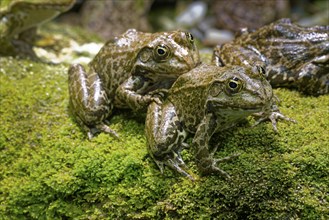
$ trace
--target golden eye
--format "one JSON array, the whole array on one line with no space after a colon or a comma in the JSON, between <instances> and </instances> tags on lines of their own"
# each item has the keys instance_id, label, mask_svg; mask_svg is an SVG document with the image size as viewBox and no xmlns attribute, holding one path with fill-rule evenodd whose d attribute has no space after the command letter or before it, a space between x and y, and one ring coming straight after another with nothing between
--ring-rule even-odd
<instances>
[{"instance_id":1,"label":"golden eye","mask_svg":"<svg viewBox=\"0 0 329 220\"><path fill-rule=\"evenodd\" d=\"M257 66L257 69L260 74L265 75L266 73L265 68L261 66Z\"/></svg>"},{"instance_id":2,"label":"golden eye","mask_svg":"<svg viewBox=\"0 0 329 220\"><path fill-rule=\"evenodd\" d=\"M184 33L186 34L186 37L191 44L195 43L194 42L194 38L192 34L188 32Z\"/></svg>"},{"instance_id":3,"label":"golden eye","mask_svg":"<svg viewBox=\"0 0 329 220\"><path fill-rule=\"evenodd\" d=\"M155 58L161 61L163 61L167 59L170 55L170 50L168 46L162 44L157 46L156 47L154 51Z\"/></svg>"},{"instance_id":4,"label":"golden eye","mask_svg":"<svg viewBox=\"0 0 329 220\"><path fill-rule=\"evenodd\" d=\"M242 85L243 85L240 79L236 77L235 77L231 78L232 79L227 80L226 86L227 92L230 94L237 93L242 90Z\"/></svg>"}]
</instances>

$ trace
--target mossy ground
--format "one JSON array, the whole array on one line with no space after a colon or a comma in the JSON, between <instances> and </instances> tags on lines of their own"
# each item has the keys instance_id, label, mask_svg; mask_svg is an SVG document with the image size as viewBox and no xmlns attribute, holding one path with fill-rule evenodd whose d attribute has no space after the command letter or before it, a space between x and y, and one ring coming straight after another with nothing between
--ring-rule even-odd
<instances>
[{"instance_id":1,"label":"mossy ground","mask_svg":"<svg viewBox=\"0 0 329 220\"><path fill-rule=\"evenodd\" d=\"M224 157L238 152L242 154L236 160L220 164L233 178L229 181L217 176L199 177L194 183L166 168L163 176L147 153L144 129L143 115L133 114L129 111L116 112L110 121L113 129L119 133L121 140L117 140L109 135L101 134L89 141L71 117L68 108L67 75L67 65L52 65L11 58L0 58L0 219L190 219L329 219L329 96L312 97L304 96L295 91L276 88L275 92L281 99L280 109L283 113L297 120L297 124L281 122L278 126L280 133L275 135L269 122L251 128L252 119L233 129L217 135L212 142L221 144L215 157ZM183 151L183 157L192 172L197 173L191 152L188 148Z\"/></svg>"}]
</instances>

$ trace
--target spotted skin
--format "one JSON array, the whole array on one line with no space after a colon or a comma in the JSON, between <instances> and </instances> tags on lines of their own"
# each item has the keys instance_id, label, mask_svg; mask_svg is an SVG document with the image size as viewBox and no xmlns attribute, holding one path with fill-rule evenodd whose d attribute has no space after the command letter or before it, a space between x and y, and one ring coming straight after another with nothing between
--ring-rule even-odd
<instances>
[{"instance_id":1,"label":"spotted skin","mask_svg":"<svg viewBox=\"0 0 329 220\"><path fill-rule=\"evenodd\" d=\"M17 55L22 54L30 56L35 56L31 46L35 37L36 27L41 24L52 19L61 13L66 11L72 7L75 1L76 0L0 0L0 44L1 46L0 55Z\"/></svg>"},{"instance_id":2,"label":"spotted skin","mask_svg":"<svg viewBox=\"0 0 329 220\"><path fill-rule=\"evenodd\" d=\"M217 66L236 65L261 65L265 69L267 77L273 87L285 87L294 88L306 94L318 96L316 95L328 94L329 90L329 26L302 27L292 23L289 19L283 19L263 27L255 31L242 30L242 33L233 42L216 46L213 56L213 61Z\"/></svg>"},{"instance_id":3,"label":"spotted skin","mask_svg":"<svg viewBox=\"0 0 329 220\"><path fill-rule=\"evenodd\" d=\"M146 109L147 105L152 101L160 102L160 100L152 96L152 92L161 89L168 89L177 78L180 75L199 65L200 60L198 51L194 43L193 36L187 32L179 31L151 33L144 33L131 29L122 35L106 43L95 57L89 64L87 70L80 64L72 65L68 72L69 93L72 111L80 123L87 132L89 139L96 132L100 131L115 134L103 121L112 113L113 108L129 108L136 111Z\"/></svg>"},{"instance_id":4,"label":"spotted skin","mask_svg":"<svg viewBox=\"0 0 329 220\"><path fill-rule=\"evenodd\" d=\"M227 157L219 159L213 158L214 151L210 151L209 142L214 134L235 126L239 121L250 115L257 113L261 114L265 118L274 117L275 114L285 117L276 108L276 112L271 108L275 99L273 95L272 88L259 68L248 68L236 66L224 67L203 64L182 75L178 78L166 95L165 101L161 104L154 102L149 105L147 113L145 128L148 147L148 151L163 173L163 164L167 166L194 181L194 175L189 173L185 164L180 154L181 150L188 145L184 141L188 134L194 134L192 145L197 165L202 174L218 173L224 177L229 178L228 174L217 166L218 163L230 160L238 156L237 154Z\"/></svg>"}]
</instances>

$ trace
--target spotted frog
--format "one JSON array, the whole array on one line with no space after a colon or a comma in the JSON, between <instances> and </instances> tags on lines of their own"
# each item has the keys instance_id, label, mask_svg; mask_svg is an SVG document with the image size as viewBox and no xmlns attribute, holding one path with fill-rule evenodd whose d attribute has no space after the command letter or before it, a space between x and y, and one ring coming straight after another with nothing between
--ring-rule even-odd
<instances>
[{"instance_id":1,"label":"spotted frog","mask_svg":"<svg viewBox=\"0 0 329 220\"><path fill-rule=\"evenodd\" d=\"M36 27L41 24L52 19L61 13L66 11L72 7L75 1L76 0L0 0L0 44L1 46L0 55L14 55L23 54L31 56L35 56L31 45L33 37L36 31Z\"/></svg>"},{"instance_id":2,"label":"spotted frog","mask_svg":"<svg viewBox=\"0 0 329 220\"><path fill-rule=\"evenodd\" d=\"M296 88L303 93L313 95L320 95L329 93L329 26L302 27L292 23L289 19L281 19L281 20L260 28L254 32L247 29L242 29L240 34L233 42L217 46L214 50L213 61L217 66L236 65L262 65L266 72L267 78L273 87L289 87Z\"/></svg>"},{"instance_id":3,"label":"spotted frog","mask_svg":"<svg viewBox=\"0 0 329 220\"><path fill-rule=\"evenodd\" d=\"M122 35L106 43L95 57L89 64L87 71L82 65L78 64L72 65L68 71L69 77L68 79L70 100L73 112L77 119L88 134L88 138L92 138L95 133L100 131L113 134L117 136L115 132L108 127L104 122L106 118L110 115L114 107L119 108L129 108L137 111L143 109L153 100L159 103L159 99L152 96L152 92L159 89L168 89L177 78L180 75L188 71L197 66L200 62L199 54L194 42L193 36L189 32L180 31L149 33L139 32L133 29L130 29Z\"/></svg>"},{"instance_id":4,"label":"spotted frog","mask_svg":"<svg viewBox=\"0 0 329 220\"><path fill-rule=\"evenodd\" d=\"M188 134L194 134L192 143L195 154L196 162L200 171L205 174L218 173L226 177L230 177L226 172L217 167L217 163L232 159L238 155L234 155L220 159L214 159L213 154L216 149L212 152L210 151L209 142L212 136L217 133L232 127L241 120L252 114L259 114L263 119L268 118L273 118L272 122L275 127L277 118L290 119L280 113L277 109L273 109L273 102L276 101L272 91L272 87L266 79L261 68L257 66L252 68L240 66L219 67L212 65L203 64L180 76L167 93L162 93L164 100L162 104L152 102L148 108L146 120L146 134L149 153L157 164L162 172L165 165L185 176L193 180L193 176L187 172L185 163L181 157L180 152L187 145L184 141Z\"/></svg>"}]
</instances>

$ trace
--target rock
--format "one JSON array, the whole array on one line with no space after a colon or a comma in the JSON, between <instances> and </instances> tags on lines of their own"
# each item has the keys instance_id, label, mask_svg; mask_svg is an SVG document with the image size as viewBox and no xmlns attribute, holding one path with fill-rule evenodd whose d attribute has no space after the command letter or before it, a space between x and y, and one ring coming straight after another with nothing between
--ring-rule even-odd
<instances>
[{"instance_id":1,"label":"rock","mask_svg":"<svg viewBox=\"0 0 329 220\"><path fill-rule=\"evenodd\" d=\"M207 4L201 1L197 1L192 3L186 8L186 10L181 13L176 19L176 22L180 25L188 27L194 26L202 20L203 20L205 16L207 11Z\"/></svg>"},{"instance_id":2,"label":"rock","mask_svg":"<svg viewBox=\"0 0 329 220\"><path fill-rule=\"evenodd\" d=\"M281 0L223 0L219 1L213 1L211 7L215 15L216 19L216 27L223 29L228 29L233 31L237 31L241 28L247 27L253 29L258 28L280 18L287 17L290 11L289 5L289 1Z\"/></svg>"},{"instance_id":3,"label":"rock","mask_svg":"<svg viewBox=\"0 0 329 220\"><path fill-rule=\"evenodd\" d=\"M226 43L234 39L234 35L231 31L225 30L220 30L212 28L210 29L209 29L205 32L205 36L203 40L203 44L206 46L214 46L220 44Z\"/></svg>"}]
</instances>

